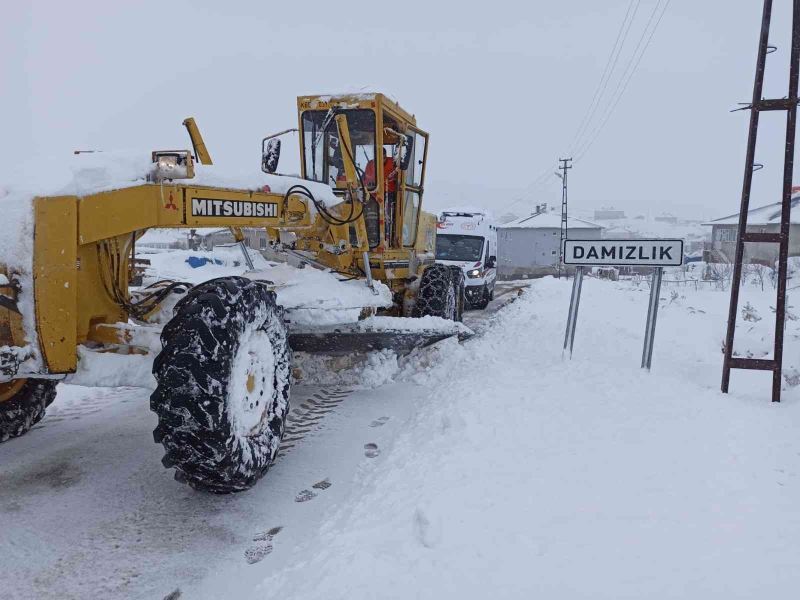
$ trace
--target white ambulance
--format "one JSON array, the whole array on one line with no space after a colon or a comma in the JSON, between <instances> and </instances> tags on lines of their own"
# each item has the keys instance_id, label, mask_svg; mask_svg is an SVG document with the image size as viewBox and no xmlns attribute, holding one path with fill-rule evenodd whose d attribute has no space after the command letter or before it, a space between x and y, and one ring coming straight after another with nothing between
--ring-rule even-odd
<instances>
[{"instance_id":1,"label":"white ambulance","mask_svg":"<svg viewBox=\"0 0 800 600\"><path fill-rule=\"evenodd\" d=\"M447 265L457 265L464 271L466 299L469 305L476 308L485 308L493 298L497 272L496 266L497 258L497 227L485 209L469 208L453 208L442 211L439 216L436 239L436 262Z\"/></svg>"}]
</instances>

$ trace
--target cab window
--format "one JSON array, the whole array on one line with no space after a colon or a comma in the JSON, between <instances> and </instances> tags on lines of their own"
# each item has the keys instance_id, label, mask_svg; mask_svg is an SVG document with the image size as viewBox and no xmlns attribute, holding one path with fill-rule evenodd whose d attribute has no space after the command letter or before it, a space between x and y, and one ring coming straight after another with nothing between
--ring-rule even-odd
<instances>
[{"instance_id":1,"label":"cab window","mask_svg":"<svg viewBox=\"0 0 800 600\"><path fill-rule=\"evenodd\" d=\"M376 154L375 141L375 113L371 110L363 109L344 110L353 148L347 148L341 143L333 112L324 110L306 111L302 113L303 158L304 172L307 179L326 183L334 187L343 185L345 180L343 156L343 152L351 153L358 172L363 176L369 163L374 160Z\"/></svg>"},{"instance_id":2,"label":"cab window","mask_svg":"<svg viewBox=\"0 0 800 600\"><path fill-rule=\"evenodd\" d=\"M427 135L417 130L411 130L407 133L411 134L413 141L411 151L412 156L409 162L408 168L405 173L405 181L407 185L419 188L423 186L423 182L425 161L425 155L427 143Z\"/></svg>"},{"instance_id":3,"label":"cab window","mask_svg":"<svg viewBox=\"0 0 800 600\"><path fill-rule=\"evenodd\" d=\"M402 242L404 246L413 246L416 242L417 231L419 218L420 197L418 192L411 190L407 190L405 194L403 212L403 229Z\"/></svg>"}]
</instances>

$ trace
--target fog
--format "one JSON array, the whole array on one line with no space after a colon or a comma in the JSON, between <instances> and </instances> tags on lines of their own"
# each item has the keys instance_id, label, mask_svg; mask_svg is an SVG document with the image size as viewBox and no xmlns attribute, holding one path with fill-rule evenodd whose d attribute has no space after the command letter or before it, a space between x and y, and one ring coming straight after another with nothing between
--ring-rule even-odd
<instances>
[{"instance_id":1,"label":"fog","mask_svg":"<svg viewBox=\"0 0 800 600\"><path fill-rule=\"evenodd\" d=\"M551 172L560 156L581 154L570 174L570 204L576 208L618 207L634 214L670 213L706 219L736 212L741 184L749 112L728 112L750 99L761 10L760 2L672 0L627 88L600 131L606 107L602 102L582 141L595 140L583 153L572 143L594 95L628 7L639 6L607 92L613 92L657 0L574 1L570 2L494 2L477 5L424 2L381 3L163 2L110 3L90 1L5 3L0 38L3 89L0 115L2 175L20 160L39 155L64 155L78 149L189 147L181 119L194 115L216 162L259 165L260 137L296 124L296 95L356 91L384 91L417 116L419 125L431 134L425 201L429 209L464 203L523 214L539 203L560 201L560 182ZM755 178L753 206L779 200L785 115L771 112L763 117L757 161L766 165ZM769 60L765 97L786 96L790 2L775 0L772 43L780 48ZM297 171L297 151L287 139L280 170Z\"/></svg>"}]
</instances>

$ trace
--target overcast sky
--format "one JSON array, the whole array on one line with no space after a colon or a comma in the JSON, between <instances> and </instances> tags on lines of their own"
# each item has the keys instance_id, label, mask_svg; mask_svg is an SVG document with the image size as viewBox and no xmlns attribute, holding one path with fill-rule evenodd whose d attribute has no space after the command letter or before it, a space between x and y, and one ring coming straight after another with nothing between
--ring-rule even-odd
<instances>
[{"instance_id":1,"label":"overcast sky","mask_svg":"<svg viewBox=\"0 0 800 600\"><path fill-rule=\"evenodd\" d=\"M216 162L258 165L262 135L296 125L296 95L350 91L386 91L417 116L419 125L431 133L425 202L431 210L455 203L484 205L502 214L508 207L522 215L538 202L560 202L560 181L546 173L559 157L576 150L571 145L600 80L631 0L597 0L460 3L412 2L359 3L355 2L111 2L105 1L37 2L24 1L3 4L0 26L2 169L29 155L68 153L75 149L153 148L188 147L182 118L195 115ZM738 210L749 112L727 112L751 97L761 6L758 0L672 0L614 113L570 173L570 202L576 209L615 206L636 214L669 212L703 218L721 216ZM771 113L763 116L758 158L766 167L756 175L753 205L779 200L785 116ZM786 95L790 1L776 0L772 42L780 48L769 60L766 97ZM614 90L658 0L641 0L607 92ZM292 170L297 163L295 145L285 144L281 170ZM591 140L606 112L602 102L582 139Z\"/></svg>"}]
</instances>

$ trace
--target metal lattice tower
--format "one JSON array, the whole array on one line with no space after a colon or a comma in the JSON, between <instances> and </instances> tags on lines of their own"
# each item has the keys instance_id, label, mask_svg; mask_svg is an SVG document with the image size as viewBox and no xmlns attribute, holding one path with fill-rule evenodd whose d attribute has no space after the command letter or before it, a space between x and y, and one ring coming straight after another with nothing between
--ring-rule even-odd
<instances>
[{"instance_id":1,"label":"metal lattice tower","mask_svg":"<svg viewBox=\"0 0 800 600\"><path fill-rule=\"evenodd\" d=\"M728 393L731 369L750 369L773 371L772 402L779 402L781 393L783 347L787 280L787 270L797 108L798 102L798 75L800 71L800 0L793 0L793 16L788 94L784 99L762 99L762 92L767 55L777 49L768 43L773 0L764 0L761 29L752 100L745 108L751 111L734 265L726 337L721 390ZM757 359L733 357L733 351L744 251L744 243L779 243L777 302L773 359ZM780 229L779 233L746 231L753 172L761 167L754 162L760 113L764 111L786 111L786 130Z\"/></svg>"},{"instance_id":2,"label":"metal lattice tower","mask_svg":"<svg viewBox=\"0 0 800 600\"><path fill-rule=\"evenodd\" d=\"M567 238L568 230L567 220L568 218L568 170L571 169L572 158L559 159L559 170L563 171L563 174L556 173L561 178L562 182L561 222L560 225L560 241L558 271L558 276L560 279L564 261L564 243Z\"/></svg>"}]
</instances>

